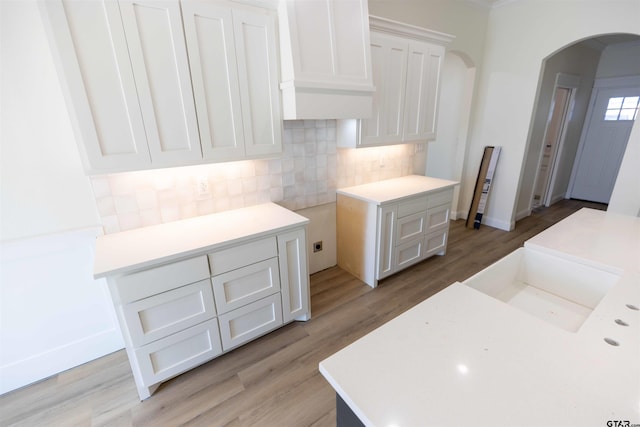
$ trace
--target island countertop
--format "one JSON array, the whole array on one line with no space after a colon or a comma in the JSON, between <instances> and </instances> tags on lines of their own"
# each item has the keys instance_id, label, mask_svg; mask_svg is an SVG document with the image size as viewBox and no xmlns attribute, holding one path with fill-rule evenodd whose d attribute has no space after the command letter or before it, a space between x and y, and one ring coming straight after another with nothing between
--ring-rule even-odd
<instances>
[{"instance_id":1,"label":"island countertop","mask_svg":"<svg viewBox=\"0 0 640 427\"><path fill-rule=\"evenodd\" d=\"M308 224L308 219L274 203L268 203L249 207L221 212L102 236L97 238L94 271L95 278L132 272L160 262L169 262L189 257L195 253L215 249L225 244L236 243L268 233Z\"/></svg>"},{"instance_id":2,"label":"island countertop","mask_svg":"<svg viewBox=\"0 0 640 427\"><path fill-rule=\"evenodd\" d=\"M579 426L606 426L609 420L628 420L631 424L640 422L640 311L629 309L626 304L640 306L640 219L584 209L526 242L525 247L619 273L620 278L576 333L554 326L461 283L455 283L328 358L320 363L320 371L354 413L368 426L537 426L544 425ZM604 341L605 337L614 338L620 345L613 346ZM623 319L629 326L616 325L615 319Z\"/></svg>"}]
</instances>

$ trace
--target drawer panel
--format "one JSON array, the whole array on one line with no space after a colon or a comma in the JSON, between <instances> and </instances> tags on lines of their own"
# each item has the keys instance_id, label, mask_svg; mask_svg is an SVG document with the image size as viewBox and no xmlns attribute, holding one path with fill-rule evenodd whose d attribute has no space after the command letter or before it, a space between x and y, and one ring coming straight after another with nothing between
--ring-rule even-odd
<instances>
[{"instance_id":1,"label":"drawer panel","mask_svg":"<svg viewBox=\"0 0 640 427\"><path fill-rule=\"evenodd\" d=\"M225 351L254 339L282 325L282 307L280 294L275 294L225 314L219 316L221 338L223 348Z\"/></svg>"},{"instance_id":2,"label":"drawer panel","mask_svg":"<svg viewBox=\"0 0 640 427\"><path fill-rule=\"evenodd\" d=\"M448 228L449 224L450 216L450 206L449 204L431 208L427 212L427 219L426 232L429 233L442 228Z\"/></svg>"},{"instance_id":3,"label":"drawer panel","mask_svg":"<svg viewBox=\"0 0 640 427\"><path fill-rule=\"evenodd\" d=\"M206 279L202 281L159 294L122 306L123 313L127 323L131 339L134 346L141 346L212 318L216 315L210 280Z\"/></svg>"},{"instance_id":4,"label":"drawer panel","mask_svg":"<svg viewBox=\"0 0 640 427\"><path fill-rule=\"evenodd\" d=\"M424 241L424 237L406 243L396 248L396 262L397 270L399 270L420 261L423 257L424 250L423 249Z\"/></svg>"},{"instance_id":5,"label":"drawer panel","mask_svg":"<svg viewBox=\"0 0 640 427\"><path fill-rule=\"evenodd\" d=\"M436 193L430 194L428 196L428 208L430 208L442 205L451 203L453 199L453 194L454 190L452 188L447 190Z\"/></svg>"},{"instance_id":6,"label":"drawer panel","mask_svg":"<svg viewBox=\"0 0 640 427\"><path fill-rule=\"evenodd\" d=\"M277 256L277 244L276 237L275 236L251 242L209 254L209 262L212 276L224 273L251 264Z\"/></svg>"},{"instance_id":7,"label":"drawer panel","mask_svg":"<svg viewBox=\"0 0 640 427\"><path fill-rule=\"evenodd\" d=\"M120 302L124 304L167 291L181 286L199 281L208 278L210 274L206 256L201 256L152 268L139 272L120 277L115 280Z\"/></svg>"},{"instance_id":8,"label":"drawer panel","mask_svg":"<svg viewBox=\"0 0 640 427\"><path fill-rule=\"evenodd\" d=\"M136 349L135 353L142 376L143 382L147 387L172 377L201 364L208 360L213 358L222 353L222 349L220 339L217 320L213 319Z\"/></svg>"},{"instance_id":9,"label":"drawer panel","mask_svg":"<svg viewBox=\"0 0 640 427\"><path fill-rule=\"evenodd\" d=\"M408 241L425 234L426 216L426 212L424 211L398 219L396 226L396 246L402 245Z\"/></svg>"},{"instance_id":10,"label":"drawer panel","mask_svg":"<svg viewBox=\"0 0 640 427\"><path fill-rule=\"evenodd\" d=\"M241 268L215 276L212 279L216 305L218 313L222 314L280 291L280 279L278 263L278 258L276 257Z\"/></svg>"},{"instance_id":11,"label":"drawer panel","mask_svg":"<svg viewBox=\"0 0 640 427\"><path fill-rule=\"evenodd\" d=\"M446 249L448 234L448 229L444 229L428 234L425 238L425 258L437 254L444 255Z\"/></svg>"},{"instance_id":12,"label":"drawer panel","mask_svg":"<svg viewBox=\"0 0 640 427\"><path fill-rule=\"evenodd\" d=\"M417 213L426 211L427 207L427 196L421 196L404 201L398 204L398 217L401 218L405 216Z\"/></svg>"}]
</instances>

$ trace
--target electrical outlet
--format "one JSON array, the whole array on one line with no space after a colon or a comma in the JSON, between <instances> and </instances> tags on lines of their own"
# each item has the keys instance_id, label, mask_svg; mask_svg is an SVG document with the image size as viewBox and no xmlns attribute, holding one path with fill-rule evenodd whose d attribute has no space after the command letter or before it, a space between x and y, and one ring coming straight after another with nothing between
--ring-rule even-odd
<instances>
[{"instance_id":1,"label":"electrical outlet","mask_svg":"<svg viewBox=\"0 0 640 427\"><path fill-rule=\"evenodd\" d=\"M209 186L208 177L205 175L197 178L196 187L197 196L201 198L206 197L210 195L209 190Z\"/></svg>"},{"instance_id":2,"label":"electrical outlet","mask_svg":"<svg viewBox=\"0 0 640 427\"><path fill-rule=\"evenodd\" d=\"M322 241L318 241L318 242L313 243L313 252L317 252L322 251L323 247L323 243Z\"/></svg>"}]
</instances>

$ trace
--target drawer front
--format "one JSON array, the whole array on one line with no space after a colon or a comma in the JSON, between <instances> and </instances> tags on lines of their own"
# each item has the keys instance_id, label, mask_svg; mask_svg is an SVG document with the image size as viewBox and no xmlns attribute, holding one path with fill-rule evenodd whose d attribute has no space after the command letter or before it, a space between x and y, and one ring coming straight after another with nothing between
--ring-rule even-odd
<instances>
[{"instance_id":1,"label":"drawer front","mask_svg":"<svg viewBox=\"0 0 640 427\"><path fill-rule=\"evenodd\" d=\"M400 246L396 247L396 262L397 270L407 267L419 261L423 258L424 250L423 246L424 244L424 237L406 243Z\"/></svg>"},{"instance_id":2,"label":"drawer front","mask_svg":"<svg viewBox=\"0 0 640 427\"><path fill-rule=\"evenodd\" d=\"M157 294L208 278L210 274L206 256L201 256L168 264L120 277L115 280L117 290L121 303L125 304L134 301Z\"/></svg>"},{"instance_id":3,"label":"drawer front","mask_svg":"<svg viewBox=\"0 0 640 427\"><path fill-rule=\"evenodd\" d=\"M453 199L453 193L454 191L453 188L446 190L428 195L428 208L439 206L445 204L450 204Z\"/></svg>"},{"instance_id":4,"label":"drawer front","mask_svg":"<svg viewBox=\"0 0 640 427\"><path fill-rule=\"evenodd\" d=\"M209 255L209 262L212 276L224 273L251 264L277 256L277 244L276 237L274 236L230 248L218 251Z\"/></svg>"},{"instance_id":5,"label":"drawer front","mask_svg":"<svg viewBox=\"0 0 640 427\"><path fill-rule=\"evenodd\" d=\"M221 338L224 351L240 345L260 336L282 325L282 308L280 294L275 294L230 312L219 316Z\"/></svg>"},{"instance_id":6,"label":"drawer front","mask_svg":"<svg viewBox=\"0 0 640 427\"><path fill-rule=\"evenodd\" d=\"M212 279L216 308L220 314L225 313L280 291L280 279L278 263L278 258L276 257L241 268L215 276Z\"/></svg>"},{"instance_id":7,"label":"drawer front","mask_svg":"<svg viewBox=\"0 0 640 427\"><path fill-rule=\"evenodd\" d=\"M444 255L446 249L448 234L448 229L441 229L441 230L428 234L425 238L425 255L424 253L425 258L437 254Z\"/></svg>"},{"instance_id":8,"label":"drawer front","mask_svg":"<svg viewBox=\"0 0 640 427\"><path fill-rule=\"evenodd\" d=\"M216 315L210 280L206 279L202 281L121 306L127 323L131 339L134 346L140 346L180 331L214 317Z\"/></svg>"},{"instance_id":9,"label":"drawer front","mask_svg":"<svg viewBox=\"0 0 640 427\"><path fill-rule=\"evenodd\" d=\"M134 350L144 384L149 386L165 380L197 366L222 353L218 324L215 318Z\"/></svg>"},{"instance_id":10,"label":"drawer front","mask_svg":"<svg viewBox=\"0 0 640 427\"><path fill-rule=\"evenodd\" d=\"M426 217L426 210L418 213L398 219L396 226L396 245L399 246L424 234L425 233Z\"/></svg>"},{"instance_id":11,"label":"drawer front","mask_svg":"<svg viewBox=\"0 0 640 427\"><path fill-rule=\"evenodd\" d=\"M450 205L443 205L438 207L432 208L427 211L427 219L426 232L430 233L443 228L448 228L449 224L450 214Z\"/></svg>"},{"instance_id":12,"label":"drawer front","mask_svg":"<svg viewBox=\"0 0 640 427\"><path fill-rule=\"evenodd\" d=\"M400 218L413 214L426 211L427 207L427 196L421 196L404 201L398 204L398 218Z\"/></svg>"}]
</instances>

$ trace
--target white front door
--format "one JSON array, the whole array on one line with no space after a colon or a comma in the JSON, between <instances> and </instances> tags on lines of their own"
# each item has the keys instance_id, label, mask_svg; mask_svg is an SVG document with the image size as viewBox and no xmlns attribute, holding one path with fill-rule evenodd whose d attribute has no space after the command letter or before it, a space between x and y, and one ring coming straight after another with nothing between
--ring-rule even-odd
<instances>
[{"instance_id":1,"label":"white front door","mask_svg":"<svg viewBox=\"0 0 640 427\"><path fill-rule=\"evenodd\" d=\"M570 196L575 199L587 200L602 203L608 203L613 189L634 121L637 115L638 105L640 98L640 87L622 88L608 88L594 88L589 116L585 126L587 126L576 161L573 184Z\"/></svg>"}]
</instances>

